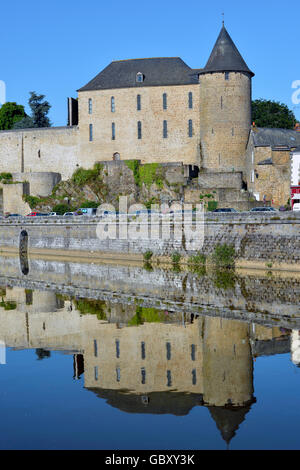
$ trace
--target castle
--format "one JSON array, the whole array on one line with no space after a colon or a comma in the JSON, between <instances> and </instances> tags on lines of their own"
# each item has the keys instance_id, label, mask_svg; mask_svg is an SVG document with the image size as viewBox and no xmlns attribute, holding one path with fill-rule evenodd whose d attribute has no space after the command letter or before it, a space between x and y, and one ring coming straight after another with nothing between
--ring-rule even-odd
<instances>
[{"instance_id":1,"label":"castle","mask_svg":"<svg viewBox=\"0 0 300 470\"><path fill-rule=\"evenodd\" d=\"M89 82L78 90L78 99L68 98L69 125L65 127L0 131L0 172L12 172L16 182L29 182L29 189L19 188L19 196L26 191L33 195L47 196L59 179L68 179L78 167L90 168L98 161L110 162L137 159L142 163L182 164L185 173L198 180L195 194L189 200L199 200L197 190L216 190L221 205L246 209L250 196L257 201L268 200L278 206L286 203L290 195L291 177L290 161L292 152L300 147L300 132L295 130L273 129L259 129L251 124L251 94L253 73L248 67L223 24L222 28L205 67L193 70L178 57L141 59L114 61Z\"/></svg>"}]
</instances>

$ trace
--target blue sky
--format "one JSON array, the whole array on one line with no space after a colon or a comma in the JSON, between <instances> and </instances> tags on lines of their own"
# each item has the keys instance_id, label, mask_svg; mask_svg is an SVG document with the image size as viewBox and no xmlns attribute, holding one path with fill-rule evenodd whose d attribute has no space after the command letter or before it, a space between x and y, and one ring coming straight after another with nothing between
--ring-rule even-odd
<instances>
[{"instance_id":1,"label":"blue sky","mask_svg":"<svg viewBox=\"0 0 300 470\"><path fill-rule=\"evenodd\" d=\"M66 97L77 96L76 90L85 84L113 60L148 57L170 57L179 56L192 68L204 67L221 28L223 10L225 14L225 26L248 65L256 74L253 80L253 98L272 99L286 103L293 110L300 121L300 104L296 106L292 103L292 82L300 79L299 54L299 19L297 3L293 1L280 2L267 0L249 2L216 0L212 1L190 0L152 0L148 2L140 0L115 0L111 2L100 0L65 0L45 2L35 0L19 1L1 3L1 18L0 41L1 46L0 79L5 81L7 89L6 100L26 105L30 90L45 94L52 107L50 117L54 125L65 125L67 118Z\"/></svg>"}]
</instances>

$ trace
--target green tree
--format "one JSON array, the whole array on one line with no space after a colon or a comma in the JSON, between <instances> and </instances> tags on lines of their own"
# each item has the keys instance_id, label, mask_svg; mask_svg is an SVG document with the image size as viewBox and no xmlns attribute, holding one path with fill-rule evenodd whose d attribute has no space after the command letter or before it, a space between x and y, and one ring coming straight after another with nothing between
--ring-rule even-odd
<instances>
[{"instance_id":1,"label":"green tree","mask_svg":"<svg viewBox=\"0 0 300 470\"><path fill-rule=\"evenodd\" d=\"M48 101L44 101L45 95L39 95L34 92L30 92L30 97L28 101L29 106L31 110L31 116L26 116L21 120L14 125L14 129L29 128L35 128L50 127L51 125L50 119L47 115L51 107Z\"/></svg>"},{"instance_id":2,"label":"green tree","mask_svg":"<svg viewBox=\"0 0 300 470\"><path fill-rule=\"evenodd\" d=\"M286 104L269 100L260 99L252 101L252 120L257 127L282 128L289 129L293 129L296 123L296 119L294 114L292 110L290 110Z\"/></svg>"},{"instance_id":3,"label":"green tree","mask_svg":"<svg viewBox=\"0 0 300 470\"><path fill-rule=\"evenodd\" d=\"M26 116L24 109L24 106L20 105L19 105L15 102L5 102L0 109L0 130L9 130L13 128L15 123L21 120L22 118Z\"/></svg>"}]
</instances>

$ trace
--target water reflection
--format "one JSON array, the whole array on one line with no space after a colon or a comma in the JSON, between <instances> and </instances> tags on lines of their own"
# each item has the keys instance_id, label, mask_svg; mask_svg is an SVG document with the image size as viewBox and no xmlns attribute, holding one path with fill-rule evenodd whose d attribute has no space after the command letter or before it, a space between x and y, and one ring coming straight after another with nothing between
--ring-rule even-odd
<instances>
[{"instance_id":1,"label":"water reflection","mask_svg":"<svg viewBox=\"0 0 300 470\"><path fill-rule=\"evenodd\" d=\"M121 302L61 295L51 291L41 291L15 286L2 288L2 306L0 303L0 340L14 348L35 348L38 361L51 357L51 350L60 350L73 354L73 379L83 378L85 387L112 406L128 413L170 414L181 416L187 415L194 407L202 406L207 407L224 440L229 444L256 400L253 387L253 361L260 355L272 355L290 352L293 364L300 365L300 343L299 330L283 327L280 321L272 327L253 322L205 315L205 310L197 314L141 306L137 303L127 304ZM12 303L15 307L11 312L4 308L7 303Z\"/></svg>"}]
</instances>

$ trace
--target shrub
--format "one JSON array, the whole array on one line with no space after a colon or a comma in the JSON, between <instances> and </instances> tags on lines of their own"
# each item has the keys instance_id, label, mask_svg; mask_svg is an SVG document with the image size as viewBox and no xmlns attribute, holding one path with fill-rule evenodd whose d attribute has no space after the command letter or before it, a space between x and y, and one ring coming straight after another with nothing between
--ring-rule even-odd
<instances>
[{"instance_id":1,"label":"shrub","mask_svg":"<svg viewBox=\"0 0 300 470\"><path fill-rule=\"evenodd\" d=\"M225 244L221 245L222 244L218 244L215 248L214 252L212 256L212 259L216 266L228 267L232 267L234 264L235 253L235 249L234 246Z\"/></svg>"},{"instance_id":2,"label":"shrub","mask_svg":"<svg viewBox=\"0 0 300 470\"><path fill-rule=\"evenodd\" d=\"M10 173L5 172L1 172L0 175L0 183L3 179L5 181L12 180L12 174Z\"/></svg>"},{"instance_id":3,"label":"shrub","mask_svg":"<svg viewBox=\"0 0 300 470\"><path fill-rule=\"evenodd\" d=\"M227 289L232 289L236 286L235 285L236 278L233 270L217 270L214 275L214 284L217 288L226 290Z\"/></svg>"},{"instance_id":4,"label":"shrub","mask_svg":"<svg viewBox=\"0 0 300 470\"><path fill-rule=\"evenodd\" d=\"M77 186L81 187L88 183L89 182L96 180L100 175L103 168L103 165L96 163L92 169L85 169L81 167L76 170L73 174L72 176L72 180Z\"/></svg>"},{"instance_id":5,"label":"shrub","mask_svg":"<svg viewBox=\"0 0 300 470\"><path fill-rule=\"evenodd\" d=\"M61 203L62 204L58 204L53 207L53 212L55 212L59 215L63 215L66 212L72 211L72 208L69 207L69 205Z\"/></svg>"},{"instance_id":6,"label":"shrub","mask_svg":"<svg viewBox=\"0 0 300 470\"><path fill-rule=\"evenodd\" d=\"M39 197L28 195L24 195L23 198L26 203L28 203L31 209L35 208L36 206L42 202L42 201Z\"/></svg>"},{"instance_id":7,"label":"shrub","mask_svg":"<svg viewBox=\"0 0 300 470\"><path fill-rule=\"evenodd\" d=\"M178 264L179 264L181 258L181 254L179 252L175 252L171 255L172 263L177 265Z\"/></svg>"},{"instance_id":8,"label":"shrub","mask_svg":"<svg viewBox=\"0 0 300 470\"><path fill-rule=\"evenodd\" d=\"M149 261L152 257L153 256L153 252L149 250L147 251L143 254L143 257L145 261Z\"/></svg>"},{"instance_id":9,"label":"shrub","mask_svg":"<svg viewBox=\"0 0 300 470\"><path fill-rule=\"evenodd\" d=\"M216 208L217 210L218 202L213 200L214 201L208 201L207 206L207 210L210 211L214 211Z\"/></svg>"},{"instance_id":10,"label":"shrub","mask_svg":"<svg viewBox=\"0 0 300 470\"><path fill-rule=\"evenodd\" d=\"M82 208L98 208L98 207L100 203L98 202L86 200L87 201L85 201L79 206Z\"/></svg>"},{"instance_id":11,"label":"shrub","mask_svg":"<svg viewBox=\"0 0 300 470\"><path fill-rule=\"evenodd\" d=\"M199 252L198 253L189 257L188 261L188 265L190 266L194 266L205 265L206 261L206 257L203 253Z\"/></svg>"}]
</instances>

